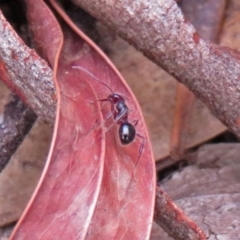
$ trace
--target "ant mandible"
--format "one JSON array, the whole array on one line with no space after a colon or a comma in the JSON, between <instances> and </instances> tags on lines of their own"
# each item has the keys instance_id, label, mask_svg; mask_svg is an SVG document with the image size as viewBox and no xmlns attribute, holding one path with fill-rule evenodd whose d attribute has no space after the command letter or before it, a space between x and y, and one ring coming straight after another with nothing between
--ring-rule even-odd
<instances>
[{"instance_id":1,"label":"ant mandible","mask_svg":"<svg viewBox=\"0 0 240 240\"><path fill-rule=\"evenodd\" d=\"M81 70L91 76L92 78L106 87L112 92L106 99L101 99L97 101L108 101L111 105L111 113L107 118L106 120L111 117L113 116L113 122L120 125L119 130L119 136L120 140L123 145L126 145L130 143L134 140L136 135L142 139L142 141L141 145L139 149L139 156L136 163L137 164L140 157L143 151L144 145L146 139L142 136L136 132L135 126L137 125L138 121L133 121L136 123L133 125L128 121L128 117L129 109L125 102L125 100L121 95L114 93L110 87L96 78L95 76L85 69L79 66L72 66L72 68ZM110 129L113 125L113 124L107 128Z\"/></svg>"}]
</instances>

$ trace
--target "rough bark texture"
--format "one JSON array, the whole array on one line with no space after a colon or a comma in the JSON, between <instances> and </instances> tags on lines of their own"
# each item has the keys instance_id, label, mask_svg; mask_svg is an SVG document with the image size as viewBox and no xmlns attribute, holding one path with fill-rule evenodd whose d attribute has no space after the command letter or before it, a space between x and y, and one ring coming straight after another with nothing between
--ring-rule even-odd
<instances>
[{"instance_id":1,"label":"rough bark texture","mask_svg":"<svg viewBox=\"0 0 240 240\"><path fill-rule=\"evenodd\" d=\"M229 144L222 143L220 144L215 144L205 145L201 147L194 153L188 157L196 165L191 165L175 173L169 178L164 179L161 183L161 187L184 212L191 219L202 229L206 235L208 240L238 240L240 235L240 220L239 216L240 206L240 175L239 177L240 167L239 158L240 152L239 143Z\"/></svg>"},{"instance_id":2,"label":"rough bark texture","mask_svg":"<svg viewBox=\"0 0 240 240\"><path fill-rule=\"evenodd\" d=\"M174 239L185 240L202 240L206 239L206 237L202 231L202 230L198 228L196 224L192 222L181 212L164 192L159 188L157 188L156 197L156 203L155 207L154 218L155 222L161 226L170 236L174 237Z\"/></svg>"},{"instance_id":3,"label":"rough bark texture","mask_svg":"<svg viewBox=\"0 0 240 240\"><path fill-rule=\"evenodd\" d=\"M219 39L219 35L225 12L225 8L226 4L225 0L203 0L199 1L189 0L182 0L180 6L185 16L195 28L201 37L206 40L210 40L217 43ZM186 88L182 83L178 83L176 92L175 105L175 114L173 120L173 124L170 144L171 148L170 154L173 159L177 160L181 160L183 157L183 155L187 148L187 144L189 140L189 137L193 131L192 125L193 117L193 111L196 106L196 98L193 93ZM208 130L210 127L210 123L206 127ZM200 127L199 130L205 134L207 133L200 130ZM202 127L205 127L203 124Z\"/></svg>"},{"instance_id":4,"label":"rough bark texture","mask_svg":"<svg viewBox=\"0 0 240 240\"><path fill-rule=\"evenodd\" d=\"M201 39L194 28L188 22L184 17L181 11L174 0L121 0L117 1L89 0L74 0L74 2L107 25L118 32L125 39L132 44L160 66L162 67L184 84L211 109L213 113L235 133L240 138L240 109L239 105L240 93L240 67L239 56L236 54L231 54L227 49L208 42Z\"/></svg>"},{"instance_id":5,"label":"rough bark texture","mask_svg":"<svg viewBox=\"0 0 240 240\"><path fill-rule=\"evenodd\" d=\"M28 47L23 42L8 23L0 11L0 74L1 78L12 90L16 92L21 99L28 104L39 117L49 123L53 125L55 114L55 105L56 103L55 90L52 78L52 71L48 64L36 54L36 52Z\"/></svg>"},{"instance_id":6,"label":"rough bark texture","mask_svg":"<svg viewBox=\"0 0 240 240\"><path fill-rule=\"evenodd\" d=\"M28 133L36 119L36 115L34 113L30 108L25 106L22 102L16 95L12 94L9 103L5 107L4 112L0 116L0 172L2 171L6 164L23 140L26 134Z\"/></svg>"}]
</instances>

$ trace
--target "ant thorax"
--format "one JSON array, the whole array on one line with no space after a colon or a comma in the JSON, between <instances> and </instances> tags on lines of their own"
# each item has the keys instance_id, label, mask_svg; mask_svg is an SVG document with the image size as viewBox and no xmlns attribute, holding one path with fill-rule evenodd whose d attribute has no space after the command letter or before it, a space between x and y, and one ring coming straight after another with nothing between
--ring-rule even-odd
<instances>
[{"instance_id":1,"label":"ant thorax","mask_svg":"<svg viewBox=\"0 0 240 240\"><path fill-rule=\"evenodd\" d=\"M120 101L119 101L113 106L114 110L114 121L119 124L123 123L128 121L128 117L129 109L125 103L126 102Z\"/></svg>"}]
</instances>

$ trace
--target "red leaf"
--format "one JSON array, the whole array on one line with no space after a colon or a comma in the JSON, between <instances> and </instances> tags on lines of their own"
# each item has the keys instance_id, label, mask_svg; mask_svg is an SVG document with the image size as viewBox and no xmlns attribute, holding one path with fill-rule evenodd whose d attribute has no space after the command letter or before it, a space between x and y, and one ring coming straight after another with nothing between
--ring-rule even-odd
<instances>
[{"instance_id":1,"label":"red leaf","mask_svg":"<svg viewBox=\"0 0 240 240\"><path fill-rule=\"evenodd\" d=\"M39 184L30 203L18 224L11 239L94 239L148 239L151 228L155 195L155 176L154 161L144 121L136 100L129 88L125 83L119 73L106 57L91 41L72 25L66 15L62 11L61 14L78 34L64 26L64 43L58 64L57 77L59 86L58 99L58 112L55 124L55 131L46 167ZM109 88L124 97L129 108L129 121L139 120L135 131L147 140L144 145L143 150L138 162L139 150L143 140L136 136L133 142L127 145L121 145L118 134L119 125L113 123L113 118L106 119L111 111L110 103L101 104L96 100L106 98L112 93ZM59 47L61 33L57 31L58 25L54 18L43 2L27 1L29 9L32 23L39 24L34 28L38 44L47 43L46 39L52 39L59 42ZM41 48L44 55L51 61L58 57L58 51L54 43L55 52L50 42L46 47ZM55 8L60 12L60 8L52 1ZM105 83L108 87L100 83L96 79ZM43 15L45 20L40 20ZM105 129L114 124L110 129ZM77 69L73 66L81 66Z\"/></svg>"}]
</instances>

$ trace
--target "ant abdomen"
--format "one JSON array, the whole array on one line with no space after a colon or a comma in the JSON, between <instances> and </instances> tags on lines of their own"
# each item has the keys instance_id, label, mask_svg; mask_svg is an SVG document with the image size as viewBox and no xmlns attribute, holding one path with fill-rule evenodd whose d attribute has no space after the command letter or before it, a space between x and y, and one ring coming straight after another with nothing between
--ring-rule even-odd
<instances>
[{"instance_id":1,"label":"ant abdomen","mask_svg":"<svg viewBox=\"0 0 240 240\"><path fill-rule=\"evenodd\" d=\"M129 144L130 143L135 139L136 131L134 126L128 122L125 122L121 124L119 128L119 134L120 140L123 145Z\"/></svg>"}]
</instances>

